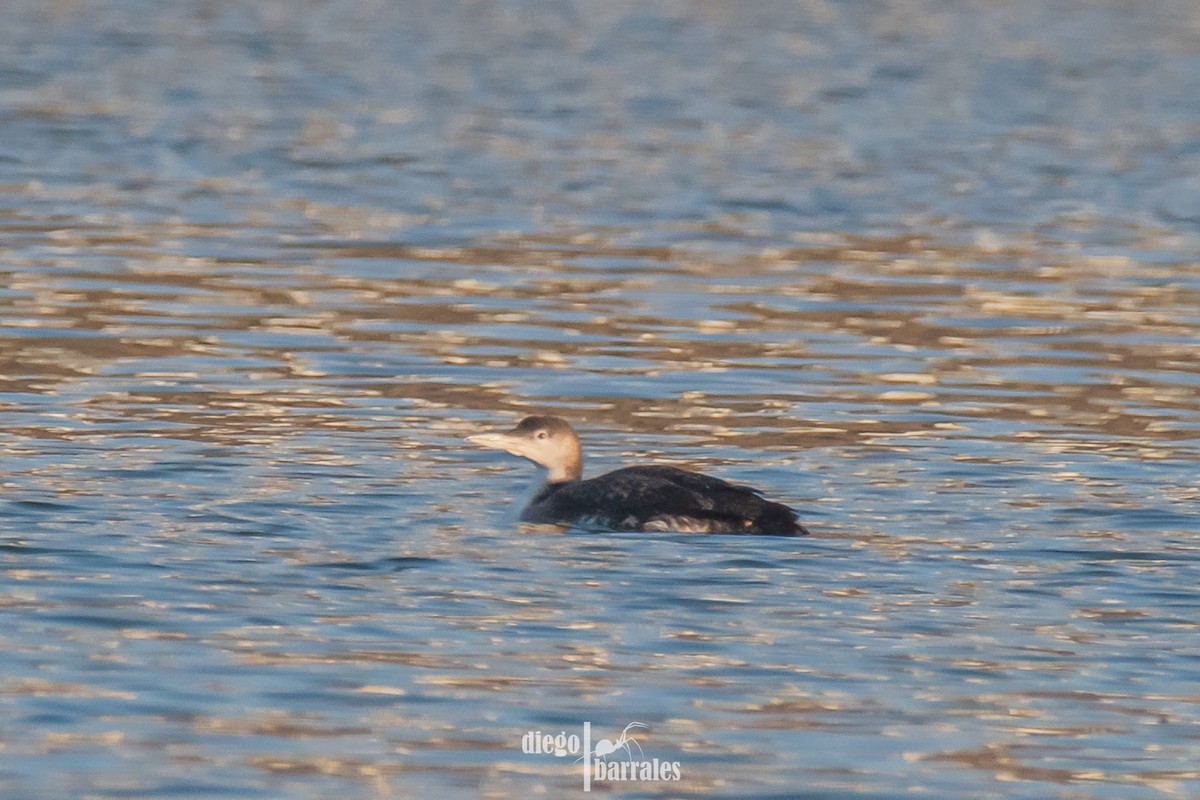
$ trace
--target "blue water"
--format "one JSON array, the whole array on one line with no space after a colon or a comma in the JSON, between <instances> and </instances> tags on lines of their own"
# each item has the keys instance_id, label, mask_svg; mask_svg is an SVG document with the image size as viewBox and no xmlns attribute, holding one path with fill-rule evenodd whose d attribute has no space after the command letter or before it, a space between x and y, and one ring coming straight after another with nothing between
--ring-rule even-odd
<instances>
[{"instance_id":1,"label":"blue water","mask_svg":"<svg viewBox=\"0 0 1200 800\"><path fill-rule=\"evenodd\" d=\"M0 793L2 798L576 797L584 790L581 756L522 752L528 731L616 740L632 721L634 742L608 758L678 763L680 779L593 784L594 794L662 798L1189 798L1200 794L1200 525L1198 463L1200 107L1193 103L1200 14L1185 3L838 4L401 4L358 2L181 5L106 0L79 6L9 3L0 38ZM797 508L814 535L800 540L524 530L513 520L536 475L530 466L462 440L533 412L566 415L583 435L589 474L644 460L678 464L754 485Z\"/></svg>"}]
</instances>

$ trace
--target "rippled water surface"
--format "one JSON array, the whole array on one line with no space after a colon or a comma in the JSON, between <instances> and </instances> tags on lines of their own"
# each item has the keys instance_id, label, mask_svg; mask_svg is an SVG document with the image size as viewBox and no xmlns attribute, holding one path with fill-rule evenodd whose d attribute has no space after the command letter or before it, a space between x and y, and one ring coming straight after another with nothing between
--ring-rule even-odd
<instances>
[{"instance_id":1,"label":"rippled water surface","mask_svg":"<svg viewBox=\"0 0 1200 800\"><path fill-rule=\"evenodd\" d=\"M521 748L529 730L613 739L631 722L637 746L608 756L678 763L680 779L593 783L593 793L633 797L797 797L1188 798L1200 795L1200 346L1200 105L1200 17L1193 3L488 3L284 3L16 2L0 31L0 788L3 798L565 797L583 793L582 764ZM590 472L653 459L756 485L800 510L811 538L547 533L512 521L535 475L527 464L464 444L462 437L547 410L571 418L584 438Z\"/></svg>"}]
</instances>

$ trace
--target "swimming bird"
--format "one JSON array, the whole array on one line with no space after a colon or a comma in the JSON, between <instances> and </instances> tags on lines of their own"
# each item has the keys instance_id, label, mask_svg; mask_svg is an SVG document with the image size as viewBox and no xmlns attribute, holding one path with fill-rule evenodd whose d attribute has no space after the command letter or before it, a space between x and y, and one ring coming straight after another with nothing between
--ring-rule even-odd
<instances>
[{"instance_id":1,"label":"swimming bird","mask_svg":"<svg viewBox=\"0 0 1200 800\"><path fill-rule=\"evenodd\" d=\"M703 474L669 466L637 466L622 468L585 481L582 477L582 450L578 437L567 420L554 416L529 416L508 432L479 434L466 438L472 443L523 457L546 469L546 480L519 517L525 522L602 528L621 531L659 531L797 536L809 533L797 522L795 513L787 506L764 499L757 490Z\"/></svg>"}]
</instances>

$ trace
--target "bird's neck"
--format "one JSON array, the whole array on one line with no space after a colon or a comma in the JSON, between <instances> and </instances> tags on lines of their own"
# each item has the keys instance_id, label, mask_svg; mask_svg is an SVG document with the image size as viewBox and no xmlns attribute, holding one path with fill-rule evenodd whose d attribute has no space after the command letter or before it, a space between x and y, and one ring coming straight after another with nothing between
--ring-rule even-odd
<instances>
[{"instance_id":1,"label":"bird's neck","mask_svg":"<svg viewBox=\"0 0 1200 800\"><path fill-rule=\"evenodd\" d=\"M547 483L559 483L582 479L582 456L577 453L563 461L552 465L548 467Z\"/></svg>"}]
</instances>

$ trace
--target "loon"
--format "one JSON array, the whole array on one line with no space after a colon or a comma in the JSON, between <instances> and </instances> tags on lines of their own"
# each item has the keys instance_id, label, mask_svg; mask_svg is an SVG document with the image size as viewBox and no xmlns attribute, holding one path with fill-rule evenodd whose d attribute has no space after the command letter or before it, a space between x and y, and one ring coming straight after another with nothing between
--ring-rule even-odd
<instances>
[{"instance_id":1,"label":"loon","mask_svg":"<svg viewBox=\"0 0 1200 800\"><path fill-rule=\"evenodd\" d=\"M522 522L605 528L620 531L644 531L746 534L793 536L809 534L789 507L764 499L757 490L695 472L668 466L637 466L622 468L588 480L582 479L582 450L575 432L566 420L552 416L529 416L509 432L480 434L467 437L468 442L523 457L548 470L546 482L535 494L520 516Z\"/></svg>"}]
</instances>

